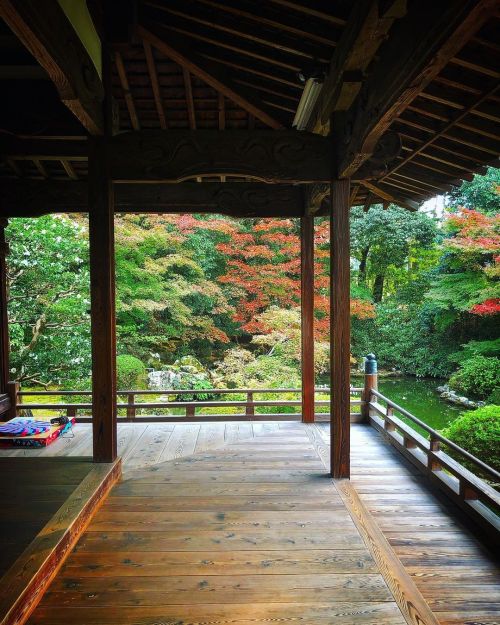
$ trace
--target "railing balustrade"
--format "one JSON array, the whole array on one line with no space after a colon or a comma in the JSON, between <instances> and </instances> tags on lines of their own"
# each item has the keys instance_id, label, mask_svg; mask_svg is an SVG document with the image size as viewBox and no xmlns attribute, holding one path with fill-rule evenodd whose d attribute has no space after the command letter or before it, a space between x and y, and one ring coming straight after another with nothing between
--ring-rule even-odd
<instances>
[{"instance_id":1,"label":"railing balustrade","mask_svg":"<svg viewBox=\"0 0 500 625\"><path fill-rule=\"evenodd\" d=\"M421 471L489 532L500 530L500 494L486 479L498 486L500 482L500 473L456 444L378 391L377 366L375 356L371 354L366 358L364 387L351 387L351 421L363 421L381 432L385 438ZM117 392L118 420L122 422L147 422L249 420L301 420L301 388L281 388L243 389L156 390L126 390ZM9 389L11 408L16 415L23 411L62 411L68 416L77 416L79 422L91 422L91 391L22 391L16 382ZM328 421L330 412L320 411L329 406L330 388L315 387L315 421ZM89 398L88 402L25 403L25 397ZM469 470L449 454L450 450L459 460L471 463L485 480ZM198 397L203 395L215 396L220 399L182 401L182 397ZM286 412L274 413L268 411L272 408L284 408ZM163 401L147 401L152 397L159 397ZM271 399L261 398L271 395Z\"/></svg>"},{"instance_id":2,"label":"railing balustrade","mask_svg":"<svg viewBox=\"0 0 500 625\"><path fill-rule=\"evenodd\" d=\"M500 473L426 424L411 413L375 389L371 389L369 407L371 425L383 433L386 439L432 480L434 484L440 488L477 521L481 522L488 531L500 531L500 493L484 479L475 474L446 452L452 450L455 456L472 464L478 472L496 485L500 484ZM428 438L418 432L405 421L409 421L428 434ZM393 414L398 413L402 418Z\"/></svg>"},{"instance_id":3,"label":"railing balustrade","mask_svg":"<svg viewBox=\"0 0 500 625\"><path fill-rule=\"evenodd\" d=\"M220 389L180 390L167 389L163 390L126 390L117 392L117 406L119 413L118 421L148 421L209 420L288 420L301 418L301 389L293 388L285 388L269 389ZM17 391L17 411L62 411L68 416L78 416L78 422L91 422L91 391ZM88 402L61 403L26 403L23 398L34 397L52 397L78 397L89 398ZM354 386L351 390L351 405L355 410L363 405L360 395L363 389ZM219 400L199 400L181 401L183 396L201 396L222 396ZM292 399L279 398L269 399L255 399L263 395L293 395ZM316 408L328 407L330 403L328 399L315 399ZM167 397L167 401L139 401L141 397ZM329 412L316 412L316 419L320 421L329 419ZM329 395L330 389L318 387L314 390L317 395ZM265 408L286 408L289 412L266 412ZM243 395L246 399L221 399L227 395ZM361 420L361 413L353 411L350 416L354 420ZM204 412L204 408L212 410L218 408L223 409L224 413ZM159 411L175 411L174 414L158 414ZM227 412L227 409L239 409L241 412ZM127 397L125 402L119 401L123 397ZM147 410L150 414L140 414Z\"/></svg>"}]
</instances>

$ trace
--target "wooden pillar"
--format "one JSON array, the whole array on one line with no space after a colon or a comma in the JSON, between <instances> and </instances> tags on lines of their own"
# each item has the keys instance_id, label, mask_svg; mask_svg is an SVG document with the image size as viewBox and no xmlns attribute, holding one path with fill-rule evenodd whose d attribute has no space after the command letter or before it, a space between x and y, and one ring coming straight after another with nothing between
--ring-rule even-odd
<instances>
[{"instance_id":1,"label":"wooden pillar","mask_svg":"<svg viewBox=\"0 0 500 625\"><path fill-rule=\"evenodd\" d=\"M331 282L330 295L330 340L331 352L330 356L331 396L330 407L331 429L331 473L333 478L350 478L350 256L349 233L349 206L350 183L349 178L331 181L330 251L330 278Z\"/></svg>"},{"instance_id":2,"label":"wooden pillar","mask_svg":"<svg viewBox=\"0 0 500 625\"><path fill-rule=\"evenodd\" d=\"M315 419L315 397L314 344L314 217L305 214L301 219L301 364L302 386L302 422L307 423L313 423Z\"/></svg>"},{"instance_id":3,"label":"wooden pillar","mask_svg":"<svg viewBox=\"0 0 500 625\"><path fill-rule=\"evenodd\" d=\"M4 394L8 392L9 371L9 336L7 306L7 281L6 258L8 251L8 247L5 236L5 229L8 224L8 220L4 218L0 218L0 394Z\"/></svg>"},{"instance_id":4,"label":"wooden pillar","mask_svg":"<svg viewBox=\"0 0 500 625\"><path fill-rule=\"evenodd\" d=\"M361 397L363 403L361 407L361 414L364 422L369 422L371 412L369 405L372 390L378 390L378 383L377 362L374 354L368 354L365 359L364 368L364 385Z\"/></svg>"},{"instance_id":5,"label":"wooden pillar","mask_svg":"<svg viewBox=\"0 0 500 625\"><path fill-rule=\"evenodd\" d=\"M92 412L93 434L93 456L95 462L111 462L117 457L116 365L115 296L114 223L114 201L113 184L108 175L108 161L106 157L106 137L90 137L89 142L89 170L88 177L91 304L92 348Z\"/></svg>"}]
</instances>

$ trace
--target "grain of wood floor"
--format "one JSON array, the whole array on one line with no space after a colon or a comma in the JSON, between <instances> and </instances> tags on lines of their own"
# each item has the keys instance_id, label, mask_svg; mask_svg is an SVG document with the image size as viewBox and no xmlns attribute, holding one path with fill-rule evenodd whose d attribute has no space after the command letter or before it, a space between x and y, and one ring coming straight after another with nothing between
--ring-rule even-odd
<instances>
[{"instance_id":1,"label":"grain of wood floor","mask_svg":"<svg viewBox=\"0 0 500 625\"><path fill-rule=\"evenodd\" d=\"M405 622L331 481L326 479L318 457L328 453L328 425L305 426L299 423L243 423L164 424L119 424L119 448L124 460L124 481L117 486L29 622L33 624L84 623L124 623L128 625L226 623L261 625L267 623L401 624ZM456 507L430 489L423 478L370 427L356 424L352 426L352 484L442 625L492 625L500 623L498 569L493 557L461 522ZM77 425L75 439L59 441L44 452L54 455L85 455L91 452L90 425Z\"/></svg>"},{"instance_id":2,"label":"grain of wood floor","mask_svg":"<svg viewBox=\"0 0 500 625\"><path fill-rule=\"evenodd\" d=\"M29 621L31 625L159 624L223 624L315 623L404 625L405 621L393 597L318 456L305 429L299 425L262 425L254 431L253 424L239 424L230 443L219 449L205 451L172 460L132 471L113 491L66 562Z\"/></svg>"}]
</instances>

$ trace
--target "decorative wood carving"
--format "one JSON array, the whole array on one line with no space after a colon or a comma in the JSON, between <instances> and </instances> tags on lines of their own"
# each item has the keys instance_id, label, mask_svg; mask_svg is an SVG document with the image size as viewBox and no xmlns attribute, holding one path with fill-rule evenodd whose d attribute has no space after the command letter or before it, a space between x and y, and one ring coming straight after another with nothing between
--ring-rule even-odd
<instances>
[{"instance_id":1,"label":"decorative wood carving","mask_svg":"<svg viewBox=\"0 0 500 625\"><path fill-rule=\"evenodd\" d=\"M180 182L200 176L239 175L273 183L288 182L327 182L331 171L331 142L327 138L309 133L290 130L267 131L263 130L222 132L210 130L184 131L145 130L140 132L125 133L112 138L109 146L111 175L115 181L143 182L160 181Z\"/></svg>"},{"instance_id":2,"label":"decorative wood carving","mask_svg":"<svg viewBox=\"0 0 500 625\"><path fill-rule=\"evenodd\" d=\"M262 183L201 183L153 184L146 185L126 184L115 184L115 211L127 213L147 212L154 213L219 213L237 217L294 217L301 216L303 212L302 192L300 186L284 185L270 185ZM86 181L16 181L2 181L0 188L0 212L10 217L33 217L54 212L81 213L88 212L88 186Z\"/></svg>"}]
</instances>

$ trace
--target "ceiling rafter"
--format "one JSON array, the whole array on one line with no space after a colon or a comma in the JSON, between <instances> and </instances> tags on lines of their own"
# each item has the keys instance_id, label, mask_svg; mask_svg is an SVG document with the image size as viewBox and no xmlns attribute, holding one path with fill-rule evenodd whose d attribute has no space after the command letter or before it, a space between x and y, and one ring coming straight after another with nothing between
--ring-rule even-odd
<instances>
[{"instance_id":1,"label":"ceiling rafter","mask_svg":"<svg viewBox=\"0 0 500 625\"><path fill-rule=\"evenodd\" d=\"M157 70L152 48L149 42L144 40L143 43L150 80L161 129L167 129L168 126L163 103L158 77Z\"/></svg>"},{"instance_id":2,"label":"ceiling rafter","mask_svg":"<svg viewBox=\"0 0 500 625\"><path fill-rule=\"evenodd\" d=\"M460 50L469 39L476 34L481 27L497 8L498 0L480 0L474 1L450 0L444 8L431 0L422 0L418 4L409 5L408 14L393 27L390 37L382 49L377 63L363 85L355 106L349 111L341 126L335 129L339 133L339 143L342 147L342 153L337 153L338 165L337 174L341 177L352 176L373 153L380 139L406 108Z\"/></svg>"},{"instance_id":3,"label":"ceiling rafter","mask_svg":"<svg viewBox=\"0 0 500 625\"><path fill-rule=\"evenodd\" d=\"M231 79L221 67L203 60L194 52L185 50L181 42L169 38L168 44L151 26L146 27L141 25L138 29L138 33L141 38L146 40L166 56L225 96L243 109L259 118L263 123L275 129L282 128L283 124L274 116L266 111L265 106L254 95L236 87Z\"/></svg>"},{"instance_id":4,"label":"ceiling rafter","mask_svg":"<svg viewBox=\"0 0 500 625\"><path fill-rule=\"evenodd\" d=\"M216 9L268 26L284 31L289 32L302 38L305 38L325 45L334 46L335 42L330 38L322 36L304 29L304 25L296 26L292 26L284 22L271 19L260 14L259 15L231 6L227 3L223 3L212 0L198 0L198 2Z\"/></svg>"},{"instance_id":5,"label":"ceiling rafter","mask_svg":"<svg viewBox=\"0 0 500 625\"><path fill-rule=\"evenodd\" d=\"M114 58L120 82L123 92L132 127L135 130L140 130L140 125L133 97L131 91L122 55L119 51L115 51Z\"/></svg>"},{"instance_id":6,"label":"ceiling rafter","mask_svg":"<svg viewBox=\"0 0 500 625\"><path fill-rule=\"evenodd\" d=\"M499 89L499 83L497 80L496 83L487 90L468 107L464 109L444 126L440 131L436 132L425 142L415 149L400 163L391 168L390 171L381 179L383 180L391 174L398 170L406 163L413 160L417 155L422 153L427 148L433 144L436 140L443 136L456 125L461 126L457 123L468 115L473 109L485 101Z\"/></svg>"},{"instance_id":7,"label":"ceiling rafter","mask_svg":"<svg viewBox=\"0 0 500 625\"><path fill-rule=\"evenodd\" d=\"M285 53L309 59L327 60L320 58L317 50L308 52L297 48L295 42L290 42L290 45L285 44L276 39L274 40L265 38L256 34L256 31L250 33L245 31L239 26L228 26L215 20L197 16L194 12L187 12L174 7L171 3L164 5L147 0L145 4L165 12L182 18L195 23L250 41ZM170 21L168 26L174 28L174 26ZM192 32L190 36L196 36Z\"/></svg>"}]
</instances>

